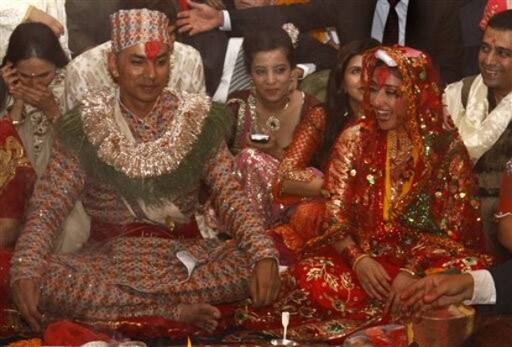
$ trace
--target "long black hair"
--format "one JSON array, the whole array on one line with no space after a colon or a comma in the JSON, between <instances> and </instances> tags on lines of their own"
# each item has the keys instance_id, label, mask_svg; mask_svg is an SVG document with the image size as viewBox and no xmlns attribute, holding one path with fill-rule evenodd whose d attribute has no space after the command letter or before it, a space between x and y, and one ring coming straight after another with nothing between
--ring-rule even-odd
<instances>
[{"instance_id":1,"label":"long black hair","mask_svg":"<svg viewBox=\"0 0 512 347\"><path fill-rule=\"evenodd\" d=\"M368 37L368 39L353 41L341 47L338 53L338 58L335 68L331 70L329 77L327 88L327 97L326 101L327 115L326 129L322 146L319 153L321 153L324 161L328 155L335 140L351 118L354 116L349 104L349 99L344 87L344 76L350 60L357 55L361 55L367 50L381 44L376 40Z\"/></svg>"},{"instance_id":2,"label":"long black hair","mask_svg":"<svg viewBox=\"0 0 512 347\"><path fill-rule=\"evenodd\" d=\"M68 63L68 59L61 46L55 33L45 24L34 22L26 22L18 25L12 33L10 37L6 53L2 60L2 68L8 61L15 65L20 61L34 57L42 59L54 64L57 68L62 68ZM0 109L3 109L7 94L7 86L1 77L0 79Z\"/></svg>"},{"instance_id":3,"label":"long black hair","mask_svg":"<svg viewBox=\"0 0 512 347\"><path fill-rule=\"evenodd\" d=\"M286 58L292 70L296 65L295 49L294 48L290 37L284 29L280 28L273 28L275 29L257 30L245 33L243 42L244 56L247 69L250 75L251 66L253 62L255 55L260 52L269 51L276 49L281 49L285 52Z\"/></svg>"}]
</instances>

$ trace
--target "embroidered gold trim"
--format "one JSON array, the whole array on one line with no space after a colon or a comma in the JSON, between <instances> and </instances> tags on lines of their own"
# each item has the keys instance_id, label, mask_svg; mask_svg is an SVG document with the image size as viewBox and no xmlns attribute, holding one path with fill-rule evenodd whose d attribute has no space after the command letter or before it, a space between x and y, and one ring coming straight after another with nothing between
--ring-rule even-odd
<instances>
[{"instance_id":1,"label":"embroidered gold trim","mask_svg":"<svg viewBox=\"0 0 512 347\"><path fill-rule=\"evenodd\" d=\"M30 165L29 161L24 155L24 149L21 143L13 136L8 136L5 141L4 149L0 149L0 190L4 188L15 176L17 167L29 167Z\"/></svg>"},{"instance_id":2,"label":"embroidered gold trim","mask_svg":"<svg viewBox=\"0 0 512 347\"><path fill-rule=\"evenodd\" d=\"M245 140L242 136L245 131L246 113L246 107L247 107L246 103L243 99L239 98L235 98L227 101L227 105L239 103L237 118L237 122L234 137L232 149L233 153L239 153L243 148Z\"/></svg>"},{"instance_id":3,"label":"embroidered gold trim","mask_svg":"<svg viewBox=\"0 0 512 347\"><path fill-rule=\"evenodd\" d=\"M175 113L164 134L156 140L148 142L133 142L124 135L116 124L114 117L114 107L116 102L114 90L106 90L90 94L83 100L82 118L84 131L91 144L97 148L98 157L107 164L131 178L143 178L154 177L169 173L176 169L185 156L191 151L201 131L210 107L210 97L198 94L190 94L186 92L175 93L166 88L160 97L168 97L175 96L178 100L178 109L169 111Z\"/></svg>"}]
</instances>

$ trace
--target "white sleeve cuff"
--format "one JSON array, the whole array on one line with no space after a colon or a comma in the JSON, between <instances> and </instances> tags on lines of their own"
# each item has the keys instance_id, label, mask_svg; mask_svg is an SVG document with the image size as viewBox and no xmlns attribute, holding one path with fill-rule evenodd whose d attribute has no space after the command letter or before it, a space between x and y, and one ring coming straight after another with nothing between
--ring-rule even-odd
<instances>
[{"instance_id":1,"label":"white sleeve cuff","mask_svg":"<svg viewBox=\"0 0 512 347\"><path fill-rule=\"evenodd\" d=\"M489 271L485 270L475 270L468 273L473 277L474 282L474 286L473 295L471 300L466 300L463 304L470 305L481 305L496 304L496 290L494 280L492 276Z\"/></svg>"},{"instance_id":2,"label":"white sleeve cuff","mask_svg":"<svg viewBox=\"0 0 512 347\"><path fill-rule=\"evenodd\" d=\"M311 63L307 63L309 64L297 64L297 67L303 70L303 74L301 78L302 79L315 72L316 70L316 65Z\"/></svg>"},{"instance_id":3,"label":"white sleeve cuff","mask_svg":"<svg viewBox=\"0 0 512 347\"><path fill-rule=\"evenodd\" d=\"M231 31L232 29L230 16L228 11L224 10L222 11L223 17L223 25L219 27L220 30L225 31Z\"/></svg>"}]
</instances>

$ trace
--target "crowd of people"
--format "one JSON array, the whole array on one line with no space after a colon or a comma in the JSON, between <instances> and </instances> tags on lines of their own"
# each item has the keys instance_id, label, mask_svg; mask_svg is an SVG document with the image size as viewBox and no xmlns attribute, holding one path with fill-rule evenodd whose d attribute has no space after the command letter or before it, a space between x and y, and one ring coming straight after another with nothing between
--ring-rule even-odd
<instances>
[{"instance_id":1,"label":"crowd of people","mask_svg":"<svg viewBox=\"0 0 512 347\"><path fill-rule=\"evenodd\" d=\"M289 337L299 341L339 341L361 328L392 322L403 323L430 310L463 303L487 312L512 313L511 287L512 261L506 261L512 249L512 11L508 0L295 0L209 0L204 2L163 0L87 1L31 0L0 4L1 75L0 92L0 337L45 333L45 342L72 345L118 333L137 339L228 335L232 342L258 337L281 336L281 311L290 312ZM70 337L62 332L71 327L98 332ZM468 31L466 8L480 9Z\"/></svg>"}]
</instances>

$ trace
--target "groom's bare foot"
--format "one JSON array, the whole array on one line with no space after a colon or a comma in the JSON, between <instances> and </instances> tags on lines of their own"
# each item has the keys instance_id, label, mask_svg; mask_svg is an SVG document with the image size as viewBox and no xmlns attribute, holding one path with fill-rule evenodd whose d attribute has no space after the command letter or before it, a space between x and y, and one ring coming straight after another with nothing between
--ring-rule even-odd
<instances>
[{"instance_id":1,"label":"groom's bare foot","mask_svg":"<svg viewBox=\"0 0 512 347\"><path fill-rule=\"evenodd\" d=\"M219 310L215 307L211 305L202 303L196 304L180 304L179 308L180 312L180 321L186 323L193 325L205 331L210 332L214 331L218 324L218 320L221 315Z\"/></svg>"}]
</instances>

